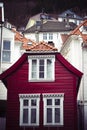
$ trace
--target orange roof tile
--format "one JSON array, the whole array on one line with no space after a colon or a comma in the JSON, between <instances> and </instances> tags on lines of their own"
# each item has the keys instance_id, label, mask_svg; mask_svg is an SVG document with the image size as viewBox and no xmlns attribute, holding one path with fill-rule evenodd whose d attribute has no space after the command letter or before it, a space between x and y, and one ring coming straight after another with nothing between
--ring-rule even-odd
<instances>
[{"instance_id":1,"label":"orange roof tile","mask_svg":"<svg viewBox=\"0 0 87 130\"><path fill-rule=\"evenodd\" d=\"M84 43L87 43L87 34L83 34L80 30L81 27L83 26L87 26L87 20L84 21L77 27L72 31L71 32L66 38L63 43L64 44L68 38L72 35L80 35L82 38Z\"/></svg>"},{"instance_id":2,"label":"orange roof tile","mask_svg":"<svg viewBox=\"0 0 87 130\"><path fill-rule=\"evenodd\" d=\"M28 51L57 51L57 48L54 47L50 45L47 44L49 43L47 43L43 41L39 43L37 43L37 44L30 47L31 46L28 47L27 45L25 49Z\"/></svg>"},{"instance_id":3,"label":"orange roof tile","mask_svg":"<svg viewBox=\"0 0 87 130\"><path fill-rule=\"evenodd\" d=\"M61 36L63 43L64 43L69 36L68 34L61 34Z\"/></svg>"},{"instance_id":4,"label":"orange roof tile","mask_svg":"<svg viewBox=\"0 0 87 130\"><path fill-rule=\"evenodd\" d=\"M25 47L29 47L29 44L27 43L31 43L30 48L32 44L32 46L37 44L36 43L36 42L30 39L28 39L25 37L20 33L14 29L11 30L15 33L15 40L18 41L22 42L23 43L22 48L25 49L27 48Z\"/></svg>"},{"instance_id":5,"label":"orange roof tile","mask_svg":"<svg viewBox=\"0 0 87 130\"><path fill-rule=\"evenodd\" d=\"M19 41L23 43L28 43L29 40L20 33L14 29L11 30L15 33L15 41Z\"/></svg>"},{"instance_id":6,"label":"orange roof tile","mask_svg":"<svg viewBox=\"0 0 87 130\"><path fill-rule=\"evenodd\" d=\"M87 20L83 21L78 27L75 27L77 28L73 30L70 34L79 34L79 31L81 30L79 30L81 26L85 26L83 25L87 26Z\"/></svg>"}]
</instances>

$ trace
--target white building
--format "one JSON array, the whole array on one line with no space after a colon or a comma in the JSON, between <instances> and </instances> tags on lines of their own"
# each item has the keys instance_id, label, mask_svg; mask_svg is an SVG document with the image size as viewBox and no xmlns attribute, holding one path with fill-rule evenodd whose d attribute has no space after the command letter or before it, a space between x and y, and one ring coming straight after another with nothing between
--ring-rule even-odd
<instances>
[{"instance_id":1,"label":"white building","mask_svg":"<svg viewBox=\"0 0 87 130\"><path fill-rule=\"evenodd\" d=\"M62 55L74 66L78 69L83 72L83 76L79 91L78 100L79 109L80 111L79 110L80 116L79 115L80 119L80 125L81 127L79 129L87 130L87 20L86 20L78 26L74 31L72 31L64 43L64 44L61 50Z\"/></svg>"},{"instance_id":2,"label":"white building","mask_svg":"<svg viewBox=\"0 0 87 130\"><path fill-rule=\"evenodd\" d=\"M34 41L39 42L39 41L43 41L47 42L47 43L52 45L56 47L58 50L59 52L61 48L60 38L60 34L70 34L68 33L76 28L76 24L71 22L70 21L69 26L67 26L67 22L65 22L51 21L53 20L49 21L41 20L43 21L36 21L36 25L35 23L32 27L30 27L23 32L26 38L31 39Z\"/></svg>"},{"instance_id":3,"label":"white building","mask_svg":"<svg viewBox=\"0 0 87 130\"><path fill-rule=\"evenodd\" d=\"M19 58L22 55L23 51L22 44L25 43L29 42L27 41L29 40L25 38L22 34L18 32L14 29L12 27L10 23L5 23L7 24L2 24L2 26L0 28L0 46L1 44L0 48L1 46L0 51L0 73L1 73L7 69L15 63ZM0 82L0 130L5 130L5 125L6 117L5 119L6 107L7 93L7 89L1 81Z\"/></svg>"},{"instance_id":4,"label":"white building","mask_svg":"<svg viewBox=\"0 0 87 130\"><path fill-rule=\"evenodd\" d=\"M58 15L58 21L67 21L68 19L68 22L72 22L78 25L83 21L83 18L82 17L78 15L74 12L71 10L67 10Z\"/></svg>"}]
</instances>

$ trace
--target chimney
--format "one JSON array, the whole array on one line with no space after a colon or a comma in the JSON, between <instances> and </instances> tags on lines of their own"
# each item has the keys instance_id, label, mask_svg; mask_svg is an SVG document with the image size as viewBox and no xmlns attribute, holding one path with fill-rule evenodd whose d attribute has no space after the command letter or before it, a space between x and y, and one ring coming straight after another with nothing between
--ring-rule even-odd
<instances>
[{"instance_id":1,"label":"chimney","mask_svg":"<svg viewBox=\"0 0 87 130\"><path fill-rule=\"evenodd\" d=\"M0 23L3 23L4 21L4 7L3 3L0 3Z\"/></svg>"},{"instance_id":2,"label":"chimney","mask_svg":"<svg viewBox=\"0 0 87 130\"><path fill-rule=\"evenodd\" d=\"M70 27L69 22L69 14L67 12L66 17L66 23L67 21L66 26L66 27Z\"/></svg>"}]
</instances>

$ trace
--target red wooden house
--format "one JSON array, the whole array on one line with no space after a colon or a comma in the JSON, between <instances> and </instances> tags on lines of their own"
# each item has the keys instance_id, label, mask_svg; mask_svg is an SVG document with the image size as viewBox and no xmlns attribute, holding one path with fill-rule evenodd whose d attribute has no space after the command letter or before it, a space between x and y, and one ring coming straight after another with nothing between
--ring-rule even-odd
<instances>
[{"instance_id":1,"label":"red wooden house","mask_svg":"<svg viewBox=\"0 0 87 130\"><path fill-rule=\"evenodd\" d=\"M0 75L0 78L8 89L7 98L7 105L6 126L6 130L55 130L53 129L60 130L77 130L77 96L80 82L82 75L82 73L75 68L64 59L61 54L57 52L56 48L52 47L46 43L42 42L40 43L32 46L26 49L27 50L25 54L23 54L21 58L10 68L4 72Z\"/></svg>"}]
</instances>

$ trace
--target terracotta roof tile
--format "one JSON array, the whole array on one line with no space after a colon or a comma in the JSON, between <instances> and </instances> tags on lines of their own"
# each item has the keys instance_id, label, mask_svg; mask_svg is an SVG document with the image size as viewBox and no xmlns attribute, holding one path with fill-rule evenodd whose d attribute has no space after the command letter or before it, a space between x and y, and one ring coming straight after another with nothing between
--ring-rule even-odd
<instances>
[{"instance_id":1,"label":"terracotta roof tile","mask_svg":"<svg viewBox=\"0 0 87 130\"><path fill-rule=\"evenodd\" d=\"M19 41L23 43L22 48L26 50L26 48L28 48L34 45L36 45L36 42L30 39L28 39L25 37L20 33L14 29L11 30L15 33L15 41Z\"/></svg>"},{"instance_id":2,"label":"terracotta roof tile","mask_svg":"<svg viewBox=\"0 0 87 130\"><path fill-rule=\"evenodd\" d=\"M74 31L73 34L81 35L81 36L83 40L83 42L87 44L87 34L83 34L80 30L81 27L83 26L87 26L87 20L86 20L78 26Z\"/></svg>"},{"instance_id":3,"label":"terracotta roof tile","mask_svg":"<svg viewBox=\"0 0 87 130\"><path fill-rule=\"evenodd\" d=\"M19 41L23 43L28 43L29 40L20 33L14 29L11 30L15 33L15 41Z\"/></svg>"},{"instance_id":4,"label":"terracotta roof tile","mask_svg":"<svg viewBox=\"0 0 87 130\"><path fill-rule=\"evenodd\" d=\"M47 43L43 41L39 43L36 43L36 45L32 45L30 48L30 46L28 47L27 45L25 49L28 51L57 51L57 48L54 47L50 45L47 44L49 43Z\"/></svg>"},{"instance_id":5,"label":"terracotta roof tile","mask_svg":"<svg viewBox=\"0 0 87 130\"><path fill-rule=\"evenodd\" d=\"M81 27L86 26L87 26L87 20L84 21L77 27L72 31L71 32L69 35L69 36L74 35L80 35L82 37L83 41L83 42L87 44L87 34L83 34L80 29ZM65 42L67 39L64 41Z\"/></svg>"},{"instance_id":6,"label":"terracotta roof tile","mask_svg":"<svg viewBox=\"0 0 87 130\"><path fill-rule=\"evenodd\" d=\"M67 34L61 34L61 37L64 44L66 40L69 36L68 34Z\"/></svg>"}]
</instances>

